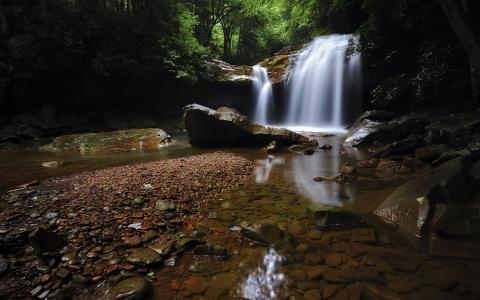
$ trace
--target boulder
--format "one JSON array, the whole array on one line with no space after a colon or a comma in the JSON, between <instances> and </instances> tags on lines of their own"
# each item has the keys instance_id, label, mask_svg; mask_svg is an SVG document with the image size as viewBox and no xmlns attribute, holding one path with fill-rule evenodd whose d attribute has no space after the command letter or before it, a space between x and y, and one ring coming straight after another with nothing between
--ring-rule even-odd
<instances>
[{"instance_id":1,"label":"boulder","mask_svg":"<svg viewBox=\"0 0 480 300\"><path fill-rule=\"evenodd\" d=\"M136 150L144 150L157 149L162 145L166 144L172 140L167 133L160 129L154 128L145 128L143 129L134 129L106 132L90 133L66 135L57 137L49 144L40 147L39 151L66 152L95 153L105 153L124 152Z\"/></svg>"},{"instance_id":2,"label":"boulder","mask_svg":"<svg viewBox=\"0 0 480 300\"><path fill-rule=\"evenodd\" d=\"M437 144L439 145L431 145L421 148L417 148L415 151L415 158L419 160L427 162L431 162L435 160L440 157L443 153L447 152L451 149L447 146L442 144Z\"/></svg>"},{"instance_id":3,"label":"boulder","mask_svg":"<svg viewBox=\"0 0 480 300\"><path fill-rule=\"evenodd\" d=\"M373 121L379 121L381 122L388 121L395 117L396 114L392 112L388 111L380 110L372 110L364 112L360 117L358 117L355 123L359 123L360 122L367 119Z\"/></svg>"},{"instance_id":4,"label":"boulder","mask_svg":"<svg viewBox=\"0 0 480 300\"><path fill-rule=\"evenodd\" d=\"M450 238L464 239L469 238L480 239L480 207L476 206L450 206L443 204L436 204L434 214L431 224L431 230L440 235Z\"/></svg>"},{"instance_id":5,"label":"boulder","mask_svg":"<svg viewBox=\"0 0 480 300\"><path fill-rule=\"evenodd\" d=\"M423 146L425 142L424 141L422 136L418 135L411 135L406 138L402 140L394 142L388 145L383 149L377 152L372 156L377 157L388 157L388 156L405 154L407 153L412 152L419 147Z\"/></svg>"},{"instance_id":6,"label":"boulder","mask_svg":"<svg viewBox=\"0 0 480 300\"><path fill-rule=\"evenodd\" d=\"M445 163L433 169L427 169L420 172L412 179L396 189L374 212L377 215L388 222L398 226L405 231L418 236L422 236L428 228L428 225L433 215L435 205L440 203L450 205L469 204L472 200L472 191L467 174L471 164L469 157L461 156Z\"/></svg>"},{"instance_id":7,"label":"boulder","mask_svg":"<svg viewBox=\"0 0 480 300\"><path fill-rule=\"evenodd\" d=\"M427 141L430 143L438 143L445 144L456 147L466 145L472 141L472 138L480 138L480 111L476 110L472 111L452 114L441 114L431 119L430 124L425 127L427 134Z\"/></svg>"},{"instance_id":8,"label":"boulder","mask_svg":"<svg viewBox=\"0 0 480 300\"><path fill-rule=\"evenodd\" d=\"M112 290L111 300L112 299L136 300L149 299L152 291L151 285L145 278L141 277L133 277L124 280L118 283Z\"/></svg>"},{"instance_id":9,"label":"boulder","mask_svg":"<svg viewBox=\"0 0 480 300\"><path fill-rule=\"evenodd\" d=\"M235 110L230 108L220 108L215 110L196 104L192 104L184 107L184 122L188 135L190 144L194 146L202 146L207 147L218 146L222 147L243 146L265 146L274 141L280 146L288 146L298 144L318 145L317 141L297 133L285 129L268 127L252 123L244 116Z\"/></svg>"},{"instance_id":10,"label":"boulder","mask_svg":"<svg viewBox=\"0 0 480 300\"><path fill-rule=\"evenodd\" d=\"M422 132L425 126L428 122L428 116L424 113L418 112L394 118L388 122L384 123L367 119L364 119L355 123L348 132L344 143L353 146L365 146L375 142L379 142L383 144L387 144L392 143L404 138L409 135Z\"/></svg>"}]
</instances>

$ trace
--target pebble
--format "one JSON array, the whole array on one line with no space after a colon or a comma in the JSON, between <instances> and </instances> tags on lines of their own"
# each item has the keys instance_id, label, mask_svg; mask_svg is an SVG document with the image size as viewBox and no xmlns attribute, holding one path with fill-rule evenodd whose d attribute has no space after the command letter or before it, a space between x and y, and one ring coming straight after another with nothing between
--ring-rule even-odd
<instances>
[{"instance_id":1,"label":"pebble","mask_svg":"<svg viewBox=\"0 0 480 300\"><path fill-rule=\"evenodd\" d=\"M304 295L304 299L307 300L321 300L321 298L322 298L319 290L315 289L311 289L311 290L306 291Z\"/></svg>"},{"instance_id":2,"label":"pebble","mask_svg":"<svg viewBox=\"0 0 480 300\"><path fill-rule=\"evenodd\" d=\"M54 212L49 212L48 214L47 212L45 217L48 219L52 219L57 217L58 215L58 213Z\"/></svg>"},{"instance_id":3,"label":"pebble","mask_svg":"<svg viewBox=\"0 0 480 300\"><path fill-rule=\"evenodd\" d=\"M342 262L342 256L338 254L329 254L326 258L326 264L331 267L335 267L341 264Z\"/></svg>"},{"instance_id":4,"label":"pebble","mask_svg":"<svg viewBox=\"0 0 480 300\"><path fill-rule=\"evenodd\" d=\"M306 272L309 279L314 279L318 278L326 271L326 267L325 266L317 265L318 266L309 267Z\"/></svg>"}]
</instances>

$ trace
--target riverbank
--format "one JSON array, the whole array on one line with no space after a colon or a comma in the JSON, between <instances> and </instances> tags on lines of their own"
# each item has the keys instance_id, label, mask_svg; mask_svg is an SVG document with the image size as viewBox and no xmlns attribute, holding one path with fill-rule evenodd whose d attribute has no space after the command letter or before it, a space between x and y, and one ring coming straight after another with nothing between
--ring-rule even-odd
<instances>
[{"instance_id":1,"label":"riverbank","mask_svg":"<svg viewBox=\"0 0 480 300\"><path fill-rule=\"evenodd\" d=\"M195 221L195 213L209 201L230 188L238 186L253 173L254 164L243 157L223 152L111 168L45 180L39 184L2 195L0 219L1 238L0 247L6 255L1 257L1 297L21 299L56 293L68 281L74 286L85 286L89 283L97 283L109 278L110 282L140 274L149 274L150 266L165 261L174 261L184 248L196 243L199 239L175 235L180 228L190 228Z\"/></svg>"}]
</instances>

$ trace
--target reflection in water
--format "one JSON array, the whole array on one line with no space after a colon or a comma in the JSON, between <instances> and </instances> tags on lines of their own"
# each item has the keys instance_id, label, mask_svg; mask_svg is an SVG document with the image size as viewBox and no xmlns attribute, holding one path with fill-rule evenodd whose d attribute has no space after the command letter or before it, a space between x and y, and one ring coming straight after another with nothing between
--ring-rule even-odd
<instances>
[{"instance_id":1,"label":"reflection in water","mask_svg":"<svg viewBox=\"0 0 480 300\"><path fill-rule=\"evenodd\" d=\"M299 192L310 198L314 202L318 204L322 204L334 206L342 206L343 202L353 200L355 193L355 186L348 184L339 184L333 181L314 182L313 178L320 176L326 178L331 178L339 173L343 163L343 161L338 154L338 147L333 147L335 148L327 152L318 152L311 156L299 156L292 158L291 164L292 172L292 176Z\"/></svg>"},{"instance_id":2,"label":"reflection in water","mask_svg":"<svg viewBox=\"0 0 480 300\"><path fill-rule=\"evenodd\" d=\"M255 171L256 181L258 183L266 183L268 180L271 172L274 166L279 165L283 165L285 162L284 158L277 158L273 155L269 155L268 158L256 161L256 167Z\"/></svg>"},{"instance_id":3,"label":"reflection in water","mask_svg":"<svg viewBox=\"0 0 480 300\"><path fill-rule=\"evenodd\" d=\"M281 256L272 248L263 258L263 264L250 274L243 283L238 292L241 296L247 299L263 300L276 299L278 294L278 289L281 287L285 277L284 274L278 271L278 267L285 259Z\"/></svg>"}]
</instances>

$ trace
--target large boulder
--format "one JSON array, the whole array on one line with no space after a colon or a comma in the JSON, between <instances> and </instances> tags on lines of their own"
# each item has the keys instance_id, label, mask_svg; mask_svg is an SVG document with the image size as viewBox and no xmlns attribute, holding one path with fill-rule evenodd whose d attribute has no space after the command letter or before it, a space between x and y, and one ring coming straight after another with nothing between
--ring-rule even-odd
<instances>
[{"instance_id":1,"label":"large boulder","mask_svg":"<svg viewBox=\"0 0 480 300\"><path fill-rule=\"evenodd\" d=\"M67 152L94 153L102 153L125 152L135 150L145 150L158 149L161 145L166 144L171 140L170 136L161 129L153 128L146 128L142 129L134 129L105 132L77 134L66 135L57 137L49 144L40 147L40 151Z\"/></svg>"},{"instance_id":2,"label":"large boulder","mask_svg":"<svg viewBox=\"0 0 480 300\"><path fill-rule=\"evenodd\" d=\"M396 189L374 212L384 220L397 226L404 231L418 236L422 236L430 229L431 221L433 217L436 205L441 204L450 206L455 205L469 205L473 199L473 191L470 181L468 171L471 167L470 157L462 156L451 160L433 169L428 169L418 173L417 176Z\"/></svg>"},{"instance_id":3,"label":"large boulder","mask_svg":"<svg viewBox=\"0 0 480 300\"><path fill-rule=\"evenodd\" d=\"M196 104L192 104L184 107L184 122L188 135L190 144L194 146L204 146L208 147L215 146L225 147L238 146L265 146L274 141L281 146L288 146L296 144L311 145L317 146L318 142L305 136L285 129L268 127L252 123L244 116L234 109L223 107L215 110Z\"/></svg>"},{"instance_id":4,"label":"large boulder","mask_svg":"<svg viewBox=\"0 0 480 300\"><path fill-rule=\"evenodd\" d=\"M344 144L355 146L365 146L375 142L379 142L383 144L389 144L400 140L411 134L422 133L429 120L428 116L425 113L417 112L394 118L388 122L378 122L378 118L370 119L367 117L359 119L349 130Z\"/></svg>"}]
</instances>

